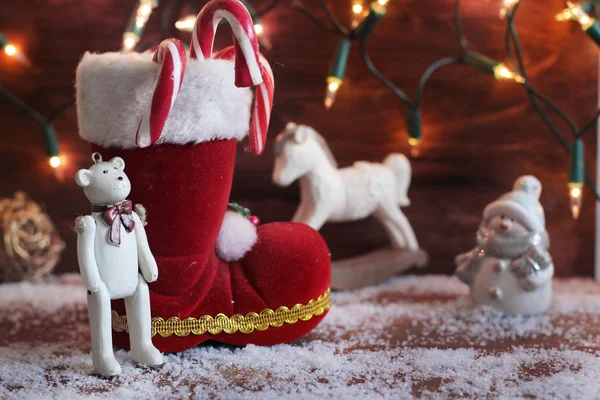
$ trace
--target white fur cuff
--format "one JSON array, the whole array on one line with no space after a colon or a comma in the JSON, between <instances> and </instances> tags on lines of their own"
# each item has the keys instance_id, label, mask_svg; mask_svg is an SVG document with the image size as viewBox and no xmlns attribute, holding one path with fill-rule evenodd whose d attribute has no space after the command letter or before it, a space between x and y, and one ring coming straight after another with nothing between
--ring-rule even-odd
<instances>
[{"instance_id":1,"label":"white fur cuff","mask_svg":"<svg viewBox=\"0 0 600 400\"><path fill-rule=\"evenodd\" d=\"M104 147L136 148L135 137L140 121L152 98L160 66L152 61L152 53L124 53L85 54L78 67L76 75L77 103L80 134L84 139ZM160 138L156 143L192 144L221 139L242 139L248 134L252 93L249 88L237 88L234 84L234 61L217 59L188 59L183 83Z\"/></svg>"},{"instance_id":2,"label":"white fur cuff","mask_svg":"<svg viewBox=\"0 0 600 400\"><path fill-rule=\"evenodd\" d=\"M216 243L216 251L218 256L223 260L227 262L236 261L244 257L257 241L257 229L247 218L236 212L232 211L227 211L224 217L223 223Z\"/></svg>"}]
</instances>

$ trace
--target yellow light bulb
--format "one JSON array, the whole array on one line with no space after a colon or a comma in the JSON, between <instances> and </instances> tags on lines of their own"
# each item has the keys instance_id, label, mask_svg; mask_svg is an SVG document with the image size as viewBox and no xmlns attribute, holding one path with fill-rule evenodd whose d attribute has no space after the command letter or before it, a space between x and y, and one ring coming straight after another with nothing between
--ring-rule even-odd
<instances>
[{"instance_id":1,"label":"yellow light bulb","mask_svg":"<svg viewBox=\"0 0 600 400\"><path fill-rule=\"evenodd\" d=\"M586 30L590 28L596 21L588 15L583 9L580 4L574 3L567 1L567 5L570 11L573 16L573 19L577 20L581 26L582 30Z\"/></svg>"},{"instance_id":2,"label":"yellow light bulb","mask_svg":"<svg viewBox=\"0 0 600 400\"><path fill-rule=\"evenodd\" d=\"M18 50L14 45L10 44L9 44L5 46L4 50L7 55L12 57L13 56L18 52Z\"/></svg>"},{"instance_id":3,"label":"yellow light bulb","mask_svg":"<svg viewBox=\"0 0 600 400\"><path fill-rule=\"evenodd\" d=\"M190 32L192 31L195 24L196 19L196 15L189 15L177 21L176 21L175 25L178 30L183 31Z\"/></svg>"},{"instance_id":4,"label":"yellow light bulb","mask_svg":"<svg viewBox=\"0 0 600 400\"><path fill-rule=\"evenodd\" d=\"M493 67L494 75L495 79L501 79L512 80L519 83L524 83L525 79L520 75L512 71L503 63L500 63Z\"/></svg>"},{"instance_id":5,"label":"yellow light bulb","mask_svg":"<svg viewBox=\"0 0 600 400\"><path fill-rule=\"evenodd\" d=\"M409 150L412 157L418 157L421 153L421 148L420 148L422 140L419 138L415 138L409 137L408 142L409 146Z\"/></svg>"},{"instance_id":6,"label":"yellow light bulb","mask_svg":"<svg viewBox=\"0 0 600 400\"><path fill-rule=\"evenodd\" d=\"M125 52L129 52L130 51L135 47L139 40L138 36L131 32L126 32L123 37L123 46L122 50Z\"/></svg>"},{"instance_id":7,"label":"yellow light bulb","mask_svg":"<svg viewBox=\"0 0 600 400\"><path fill-rule=\"evenodd\" d=\"M568 186L569 186L570 208L574 219L577 220L579 217L582 205L582 195L583 185L580 183L569 183Z\"/></svg>"},{"instance_id":8,"label":"yellow light bulb","mask_svg":"<svg viewBox=\"0 0 600 400\"><path fill-rule=\"evenodd\" d=\"M511 12L514 7L521 0L503 0L502 5L502 7L499 14L500 18L504 19L509 12Z\"/></svg>"},{"instance_id":9,"label":"yellow light bulb","mask_svg":"<svg viewBox=\"0 0 600 400\"><path fill-rule=\"evenodd\" d=\"M364 4L364 0L353 0L352 9L352 18L351 23L353 28L356 28L360 24L364 17L364 10L365 12Z\"/></svg>"},{"instance_id":10,"label":"yellow light bulb","mask_svg":"<svg viewBox=\"0 0 600 400\"><path fill-rule=\"evenodd\" d=\"M58 168L61 164L61 158L58 156L53 156L49 158L49 163L52 168Z\"/></svg>"},{"instance_id":11,"label":"yellow light bulb","mask_svg":"<svg viewBox=\"0 0 600 400\"><path fill-rule=\"evenodd\" d=\"M258 23L256 24L254 24L254 28L256 35L260 35L264 32L264 28L263 28L262 24Z\"/></svg>"},{"instance_id":12,"label":"yellow light bulb","mask_svg":"<svg viewBox=\"0 0 600 400\"><path fill-rule=\"evenodd\" d=\"M574 18L574 16L570 10L571 9L565 8L567 9L564 9L559 13L555 15L555 17L556 21L560 21L560 22L573 20Z\"/></svg>"},{"instance_id":13,"label":"yellow light bulb","mask_svg":"<svg viewBox=\"0 0 600 400\"><path fill-rule=\"evenodd\" d=\"M378 0L378 4L382 6L385 6L388 2L388 0Z\"/></svg>"},{"instance_id":14,"label":"yellow light bulb","mask_svg":"<svg viewBox=\"0 0 600 400\"><path fill-rule=\"evenodd\" d=\"M149 16L152 10L152 6L148 4L141 4L137 12L143 16Z\"/></svg>"},{"instance_id":15,"label":"yellow light bulb","mask_svg":"<svg viewBox=\"0 0 600 400\"><path fill-rule=\"evenodd\" d=\"M336 95L342 83L342 80L336 77L331 76L327 78L327 90L324 103L326 108L329 109L331 108L335 100Z\"/></svg>"}]
</instances>

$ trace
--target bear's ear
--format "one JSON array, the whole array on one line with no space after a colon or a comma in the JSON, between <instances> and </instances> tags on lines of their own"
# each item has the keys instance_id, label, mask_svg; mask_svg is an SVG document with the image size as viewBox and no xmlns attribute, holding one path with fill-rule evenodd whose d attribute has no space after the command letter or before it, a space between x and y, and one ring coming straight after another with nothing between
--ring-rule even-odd
<instances>
[{"instance_id":1,"label":"bear's ear","mask_svg":"<svg viewBox=\"0 0 600 400\"><path fill-rule=\"evenodd\" d=\"M77 184L81 187L86 187L90 185L91 184L91 180L92 172L86 169L81 169L76 173L75 180Z\"/></svg>"},{"instance_id":2,"label":"bear's ear","mask_svg":"<svg viewBox=\"0 0 600 400\"><path fill-rule=\"evenodd\" d=\"M117 168L121 170L124 170L125 166L125 163L123 159L119 157L114 157L108 162L112 165Z\"/></svg>"}]
</instances>

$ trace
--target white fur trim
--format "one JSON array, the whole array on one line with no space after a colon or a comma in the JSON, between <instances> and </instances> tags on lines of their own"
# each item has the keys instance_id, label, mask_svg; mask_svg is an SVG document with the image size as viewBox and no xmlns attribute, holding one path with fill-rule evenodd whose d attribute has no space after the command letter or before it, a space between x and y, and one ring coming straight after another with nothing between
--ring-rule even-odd
<instances>
[{"instance_id":1,"label":"white fur trim","mask_svg":"<svg viewBox=\"0 0 600 400\"><path fill-rule=\"evenodd\" d=\"M508 200L498 200L489 204L484 210L483 216L486 220L494 216L503 214L524 224L530 231L537 232L543 231L544 227L538 219L533 216L529 210L514 201Z\"/></svg>"},{"instance_id":2,"label":"white fur trim","mask_svg":"<svg viewBox=\"0 0 600 400\"><path fill-rule=\"evenodd\" d=\"M160 65L152 61L152 53L110 53L98 54L86 53L79 65L76 76L78 114L80 134L84 139L104 147L136 148L135 136L141 119L152 97ZM155 143L192 144L221 139L243 139L248 133L251 113L252 91L248 88L237 88L234 84L234 64L233 60L209 59L188 59L183 83L160 139Z\"/></svg>"},{"instance_id":3,"label":"white fur trim","mask_svg":"<svg viewBox=\"0 0 600 400\"><path fill-rule=\"evenodd\" d=\"M236 261L244 257L247 252L250 251L257 240L257 229L249 220L237 212L231 211L227 211L224 218L216 244L216 251L218 256L226 262Z\"/></svg>"}]
</instances>

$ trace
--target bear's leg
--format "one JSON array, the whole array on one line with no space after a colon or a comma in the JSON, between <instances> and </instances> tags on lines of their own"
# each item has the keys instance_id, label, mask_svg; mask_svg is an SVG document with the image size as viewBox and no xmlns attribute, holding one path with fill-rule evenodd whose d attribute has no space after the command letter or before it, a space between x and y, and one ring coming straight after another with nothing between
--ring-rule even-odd
<instances>
[{"instance_id":1,"label":"bear's leg","mask_svg":"<svg viewBox=\"0 0 600 400\"><path fill-rule=\"evenodd\" d=\"M129 330L131 354L134 361L151 366L163 364L163 357L159 350L153 345L151 335L151 317L149 291L148 286L141 274L138 274L138 286L135 294L129 297L125 298L125 305Z\"/></svg>"},{"instance_id":2,"label":"bear's leg","mask_svg":"<svg viewBox=\"0 0 600 400\"><path fill-rule=\"evenodd\" d=\"M93 362L95 373L107 377L117 375L121 373L121 368L114 356L112 344L110 295L105 285L101 282L100 289L96 292L88 295L88 311L91 333Z\"/></svg>"}]
</instances>

